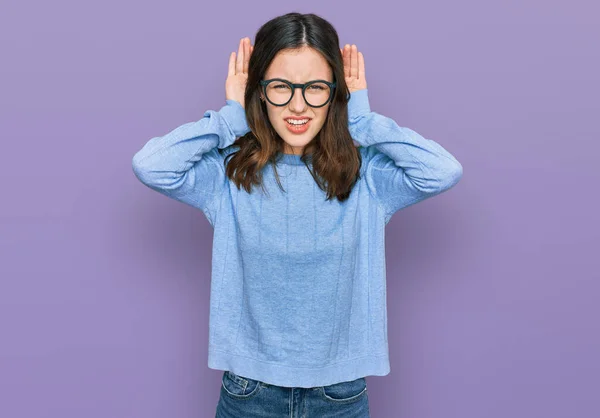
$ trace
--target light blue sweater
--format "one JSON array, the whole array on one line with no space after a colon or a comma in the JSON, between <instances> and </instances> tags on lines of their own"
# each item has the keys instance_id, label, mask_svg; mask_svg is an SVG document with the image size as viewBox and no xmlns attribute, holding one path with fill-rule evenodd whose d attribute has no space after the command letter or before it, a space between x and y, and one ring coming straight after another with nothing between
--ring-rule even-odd
<instances>
[{"instance_id":1,"label":"light blue sweater","mask_svg":"<svg viewBox=\"0 0 600 418\"><path fill-rule=\"evenodd\" d=\"M281 154L277 165L284 192L277 185L272 167L265 166L264 179L267 196L256 186L250 195L226 178L223 160L217 149L229 147L236 138L249 131L243 107L231 99L218 111L207 110L201 120L181 125L164 136L151 138L133 158L133 170L140 181L160 193L200 209L214 229L210 297L208 366L213 369L224 370L275 385L290 387L324 386L369 375L387 375L390 370L387 333L386 276L384 228L393 214L400 209L436 195L454 186L462 176L462 165L439 144L407 128L400 127L392 120L370 110L366 88L352 93L348 106L350 134L359 145L362 158L361 177L345 202L327 201L298 155ZM233 145L227 152L240 149Z\"/></svg>"}]
</instances>

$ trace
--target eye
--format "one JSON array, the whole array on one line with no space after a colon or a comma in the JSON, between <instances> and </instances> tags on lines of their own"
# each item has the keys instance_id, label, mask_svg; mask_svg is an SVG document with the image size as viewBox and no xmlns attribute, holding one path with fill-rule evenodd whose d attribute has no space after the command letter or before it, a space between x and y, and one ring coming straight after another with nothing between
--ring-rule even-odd
<instances>
[{"instance_id":1,"label":"eye","mask_svg":"<svg viewBox=\"0 0 600 418\"><path fill-rule=\"evenodd\" d=\"M272 88L279 89L289 89L289 86L286 84L277 84Z\"/></svg>"},{"instance_id":2,"label":"eye","mask_svg":"<svg viewBox=\"0 0 600 418\"><path fill-rule=\"evenodd\" d=\"M311 85L310 84L309 89L314 90L325 90L325 89L322 85L314 84L315 85Z\"/></svg>"}]
</instances>

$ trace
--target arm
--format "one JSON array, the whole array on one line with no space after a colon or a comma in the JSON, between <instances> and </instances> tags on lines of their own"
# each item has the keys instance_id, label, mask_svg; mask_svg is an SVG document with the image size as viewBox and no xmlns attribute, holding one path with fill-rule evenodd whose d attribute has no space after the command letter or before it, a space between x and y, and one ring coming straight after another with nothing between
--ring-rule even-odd
<instances>
[{"instance_id":1,"label":"arm","mask_svg":"<svg viewBox=\"0 0 600 418\"><path fill-rule=\"evenodd\" d=\"M198 121L186 123L176 128L162 137L153 137L133 156L132 165L136 177L146 186L167 196L202 210L212 226L216 214L214 204L228 182L223 165L223 159L218 152L218 148L225 148L233 143L237 137L242 136L249 131L244 109L240 103L234 100L226 100L226 104L218 111L209 110L204 113L204 117Z\"/></svg>"},{"instance_id":2,"label":"arm","mask_svg":"<svg viewBox=\"0 0 600 418\"><path fill-rule=\"evenodd\" d=\"M447 151L440 145L432 140L424 138L416 132L408 128L398 126L395 121L370 110L367 88L352 92L348 106L349 128L352 138L365 148L363 162L365 179L368 189L384 210L386 223L396 211L443 192L456 185L462 176L462 165Z\"/></svg>"}]
</instances>

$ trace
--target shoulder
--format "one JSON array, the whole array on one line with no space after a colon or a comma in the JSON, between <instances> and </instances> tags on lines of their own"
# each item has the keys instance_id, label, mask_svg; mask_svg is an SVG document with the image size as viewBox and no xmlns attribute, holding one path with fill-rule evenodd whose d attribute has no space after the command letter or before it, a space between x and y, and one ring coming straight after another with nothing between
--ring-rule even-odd
<instances>
[{"instance_id":1,"label":"shoulder","mask_svg":"<svg viewBox=\"0 0 600 418\"><path fill-rule=\"evenodd\" d=\"M369 164L373 162L375 159L385 155L377 149L374 145L366 146L359 146L358 149L361 155L361 173L365 172Z\"/></svg>"},{"instance_id":2,"label":"shoulder","mask_svg":"<svg viewBox=\"0 0 600 418\"><path fill-rule=\"evenodd\" d=\"M225 148L219 150L220 157L222 162L228 155L229 155L234 153L240 150L240 146L235 144L233 144Z\"/></svg>"},{"instance_id":3,"label":"shoulder","mask_svg":"<svg viewBox=\"0 0 600 418\"><path fill-rule=\"evenodd\" d=\"M223 165L225 158L229 155L239 150L241 148L237 145L231 145L225 148L220 148L216 147L211 149L211 150L204 154L204 158L215 163L218 163L219 165Z\"/></svg>"},{"instance_id":4,"label":"shoulder","mask_svg":"<svg viewBox=\"0 0 600 418\"><path fill-rule=\"evenodd\" d=\"M375 145L366 146L366 147L362 145L358 147L360 154L361 152L361 157L368 159L372 159L373 158L377 155L381 154L381 153L377 148Z\"/></svg>"}]
</instances>

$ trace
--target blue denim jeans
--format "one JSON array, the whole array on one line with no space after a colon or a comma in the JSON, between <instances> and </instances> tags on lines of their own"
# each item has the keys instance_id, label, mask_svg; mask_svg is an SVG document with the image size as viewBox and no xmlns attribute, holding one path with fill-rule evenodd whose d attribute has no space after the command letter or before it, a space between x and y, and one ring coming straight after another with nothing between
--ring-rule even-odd
<instances>
[{"instance_id":1,"label":"blue denim jeans","mask_svg":"<svg viewBox=\"0 0 600 418\"><path fill-rule=\"evenodd\" d=\"M308 388L290 387L283 387L269 384L243 376L237 375L230 371L224 371L219 399L216 410L216 418L282 418L286 417L303 418L323 418L332 417L355 418L369 418L369 407L366 383L366 379L362 377L352 381L343 382L325 386Z\"/></svg>"}]
</instances>

